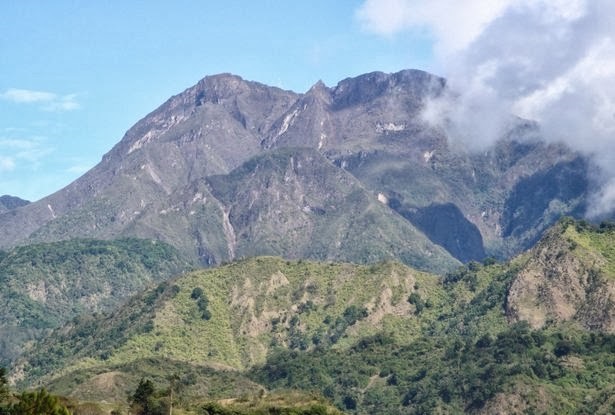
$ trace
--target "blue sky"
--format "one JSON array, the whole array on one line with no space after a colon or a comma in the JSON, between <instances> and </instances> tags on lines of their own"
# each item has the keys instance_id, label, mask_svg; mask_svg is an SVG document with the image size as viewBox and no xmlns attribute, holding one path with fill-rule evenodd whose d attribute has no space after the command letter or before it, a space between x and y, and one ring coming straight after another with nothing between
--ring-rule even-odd
<instances>
[{"instance_id":1,"label":"blue sky","mask_svg":"<svg viewBox=\"0 0 615 415\"><path fill-rule=\"evenodd\" d=\"M343 78L377 70L391 72L406 68L431 69L432 44L427 31L421 29L382 35L366 28L356 13L364 2L347 0L284 1L196 0L152 1L23 0L3 2L0 20L0 194L11 194L30 200L36 200L63 187L95 165L132 125L171 96L180 92L207 75L223 72L235 73L247 79L302 92L321 79L328 85L334 85Z\"/></svg>"}]
</instances>

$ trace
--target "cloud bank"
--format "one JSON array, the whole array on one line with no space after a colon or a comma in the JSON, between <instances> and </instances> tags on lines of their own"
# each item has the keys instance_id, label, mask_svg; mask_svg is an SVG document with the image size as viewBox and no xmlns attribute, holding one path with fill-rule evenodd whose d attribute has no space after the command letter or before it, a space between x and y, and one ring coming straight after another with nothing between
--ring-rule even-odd
<instances>
[{"instance_id":1,"label":"cloud bank","mask_svg":"<svg viewBox=\"0 0 615 415\"><path fill-rule=\"evenodd\" d=\"M22 89L11 88L0 94L0 98L7 101L19 104L37 104L42 110L53 112L58 112L71 111L80 108L76 94L60 95L51 92Z\"/></svg>"},{"instance_id":2,"label":"cloud bank","mask_svg":"<svg viewBox=\"0 0 615 415\"><path fill-rule=\"evenodd\" d=\"M594 159L604 173L600 180L600 190L596 191L588 216L597 216L615 210L615 1L606 0L366 0L357 11L357 17L365 29L384 36L392 36L407 30L423 30L432 35L437 66L457 95L430 103L425 110L426 120L436 123L447 118L450 135L475 148L482 148L494 142L510 120L511 114L538 122L546 140L564 142Z\"/></svg>"}]
</instances>

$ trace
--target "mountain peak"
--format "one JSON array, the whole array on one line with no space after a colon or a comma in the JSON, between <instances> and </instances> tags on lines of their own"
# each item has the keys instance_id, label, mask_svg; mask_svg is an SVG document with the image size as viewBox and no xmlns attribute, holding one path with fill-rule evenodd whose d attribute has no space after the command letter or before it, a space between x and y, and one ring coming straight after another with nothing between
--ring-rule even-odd
<instances>
[{"instance_id":1,"label":"mountain peak","mask_svg":"<svg viewBox=\"0 0 615 415\"><path fill-rule=\"evenodd\" d=\"M328 90L328 88L322 80L318 80L308 91L308 92L314 90Z\"/></svg>"},{"instance_id":2,"label":"mountain peak","mask_svg":"<svg viewBox=\"0 0 615 415\"><path fill-rule=\"evenodd\" d=\"M205 101L213 102L215 103L224 98L227 98L245 91L248 87L247 82L239 76L228 73L223 73L215 75L207 76L198 82L192 89L196 95L195 102L198 106Z\"/></svg>"},{"instance_id":3,"label":"mountain peak","mask_svg":"<svg viewBox=\"0 0 615 415\"><path fill-rule=\"evenodd\" d=\"M320 80L312 86L306 93L305 96L309 96L316 97L324 101L329 102L331 94L331 90L326 86L322 80Z\"/></svg>"},{"instance_id":4,"label":"mountain peak","mask_svg":"<svg viewBox=\"0 0 615 415\"><path fill-rule=\"evenodd\" d=\"M465 261L455 247L462 243L465 250L472 233L480 255L504 256L517 251L554 221L559 213L570 213L583 202L583 193L567 191L587 173L574 164L567 168L562 162L573 158L570 151L550 151L546 145L533 151L502 151L502 145L482 155L460 153L448 146L446 137L425 126L418 116L427 98L446 87L443 79L415 69L391 73L375 72L344 80L331 89L319 80L305 95L261 84L227 73L207 76L193 86L172 97L133 126L96 167L64 189L31 205L0 213L0 248L27 242L54 241L78 237L111 238L121 235L160 239L175 245L188 257L212 265L239 256L258 253L310 258L367 261L393 257L423 269L442 269L456 261L441 248L441 232L422 227L427 237L416 230L420 210L435 204L429 215L435 223L450 223L460 230L443 245ZM525 213L538 220L533 226L517 227L514 219ZM291 167L261 162L264 155L292 160ZM311 149L319 157L299 158L300 149ZM531 188L556 190L547 192L524 192L530 179ZM300 165L317 164L320 169L304 170ZM346 186L330 177L352 181L353 186ZM401 249L414 243L421 246L417 251ZM540 174L557 165L556 174ZM371 228L371 235L351 233ZM265 251L262 241L272 241ZM504 232L515 224L514 233Z\"/></svg>"},{"instance_id":5,"label":"mountain peak","mask_svg":"<svg viewBox=\"0 0 615 415\"><path fill-rule=\"evenodd\" d=\"M373 72L365 74L352 78L347 78L339 82L333 90L334 104L334 109L342 109L368 103L383 96L405 94L417 99L421 99L427 94L439 93L445 85L445 80L436 76L420 70L403 70L395 73Z\"/></svg>"}]
</instances>

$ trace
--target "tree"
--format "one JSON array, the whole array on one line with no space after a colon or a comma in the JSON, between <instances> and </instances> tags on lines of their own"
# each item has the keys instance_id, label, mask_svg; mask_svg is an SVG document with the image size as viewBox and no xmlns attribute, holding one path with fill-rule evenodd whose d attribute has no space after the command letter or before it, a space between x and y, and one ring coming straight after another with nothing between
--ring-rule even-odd
<instances>
[{"instance_id":1,"label":"tree","mask_svg":"<svg viewBox=\"0 0 615 415\"><path fill-rule=\"evenodd\" d=\"M177 389L179 384L180 378L178 374L172 374L167 378L169 382L169 415L172 415L173 411L173 406L174 392L177 392Z\"/></svg>"},{"instance_id":2,"label":"tree","mask_svg":"<svg viewBox=\"0 0 615 415\"><path fill-rule=\"evenodd\" d=\"M6 375L6 369L0 366L0 415L8 413L8 407L9 399L10 395L8 385L8 381Z\"/></svg>"},{"instance_id":3,"label":"tree","mask_svg":"<svg viewBox=\"0 0 615 415\"><path fill-rule=\"evenodd\" d=\"M32 392L24 392L17 396L18 402L14 404L10 407L9 414L14 415L71 415L68 409L60 403L58 397L50 394L43 388L38 391Z\"/></svg>"},{"instance_id":4,"label":"tree","mask_svg":"<svg viewBox=\"0 0 615 415\"><path fill-rule=\"evenodd\" d=\"M195 287L197 288L194 288L191 294L191 298L195 300L198 300L203 294L203 289L199 287Z\"/></svg>"},{"instance_id":5,"label":"tree","mask_svg":"<svg viewBox=\"0 0 615 415\"><path fill-rule=\"evenodd\" d=\"M414 292L412 293L411 293L408 299L409 303L415 306L415 314L418 315L422 312L425 306L425 302L422 299L418 293Z\"/></svg>"},{"instance_id":6,"label":"tree","mask_svg":"<svg viewBox=\"0 0 615 415\"><path fill-rule=\"evenodd\" d=\"M7 375L6 370L4 367L0 367L0 405L4 404L8 401L9 395L8 381L6 375Z\"/></svg>"},{"instance_id":7,"label":"tree","mask_svg":"<svg viewBox=\"0 0 615 415\"><path fill-rule=\"evenodd\" d=\"M152 407L152 403L153 397L155 390L153 383L148 379L142 378L139 383L131 399L131 412L137 415L149 415L151 411Z\"/></svg>"},{"instance_id":8,"label":"tree","mask_svg":"<svg viewBox=\"0 0 615 415\"><path fill-rule=\"evenodd\" d=\"M169 413L169 407L164 399L161 400L160 391L157 392L152 381L142 378L134 393L130 398L131 407L130 408L130 413L136 415L165 415Z\"/></svg>"}]
</instances>

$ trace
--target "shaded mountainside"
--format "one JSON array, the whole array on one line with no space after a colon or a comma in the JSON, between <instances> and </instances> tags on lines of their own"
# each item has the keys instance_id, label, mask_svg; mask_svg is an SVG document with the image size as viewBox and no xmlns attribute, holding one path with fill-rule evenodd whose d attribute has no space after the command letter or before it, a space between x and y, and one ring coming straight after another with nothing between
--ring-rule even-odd
<instances>
[{"instance_id":1,"label":"shaded mountainside","mask_svg":"<svg viewBox=\"0 0 615 415\"><path fill-rule=\"evenodd\" d=\"M543 413L579 412L610 413L615 403L615 337L612 326L613 307L614 227L606 224L599 228L566 219L550 230L537 247L507 263L471 263L439 278L392 262L366 266L286 260L272 257L251 258L214 269L192 272L166 282L135 297L113 313L73 321L33 348L13 369L13 378L25 384L46 384L54 391L87 400L122 400L117 390L135 385L140 376L149 376L164 384L164 373L179 373L187 403L195 399L224 399L263 395L262 388L269 391L299 389L323 395L342 410L352 413L527 413L534 410ZM576 307L577 312L559 315L557 305L567 310ZM535 303L535 294L552 301Z\"/></svg>"},{"instance_id":2,"label":"shaded mountainside","mask_svg":"<svg viewBox=\"0 0 615 415\"><path fill-rule=\"evenodd\" d=\"M0 247L79 237L109 239L127 236L158 239L177 247L183 254L209 266L250 254L274 254L293 258L330 259L365 262L394 258L421 269L440 272L455 266L456 261L481 260L485 255L507 257L531 245L549 225L564 213L582 214L587 199L587 162L562 146L542 143L535 125L518 120L509 132L483 153L473 154L448 141L443 132L425 124L420 115L426 101L444 92L445 80L421 71L407 70L392 74L372 73L343 80L331 88L319 82L303 95L224 74L208 77L169 100L132 127L98 165L64 189L28 206L0 213ZM302 169L287 168L280 160L304 159ZM446 223L455 231L448 235L436 223ZM463 249L462 241L469 241L470 249Z\"/></svg>"},{"instance_id":3,"label":"shaded mountainside","mask_svg":"<svg viewBox=\"0 0 615 415\"><path fill-rule=\"evenodd\" d=\"M158 241L130 239L112 241L75 240L45 244L38 244L15 248L7 252L0 252L0 350L0 363L5 364L20 356L27 342L40 338L79 315L109 311L117 307L133 295L147 287L191 268L190 264L182 258L176 249Z\"/></svg>"},{"instance_id":4,"label":"shaded mountainside","mask_svg":"<svg viewBox=\"0 0 615 415\"><path fill-rule=\"evenodd\" d=\"M5 212L19 207L24 206L30 203L29 201L16 197L8 195L2 195L0 198L0 214Z\"/></svg>"},{"instance_id":5,"label":"shaded mountainside","mask_svg":"<svg viewBox=\"0 0 615 415\"><path fill-rule=\"evenodd\" d=\"M484 249L482 237L477 227L465 218L457 206L451 203L444 204L434 204L421 208L410 211L401 209L397 206L397 211L405 218L411 221L433 241L443 247L455 257L465 263L476 259L485 258L486 254Z\"/></svg>"}]
</instances>

